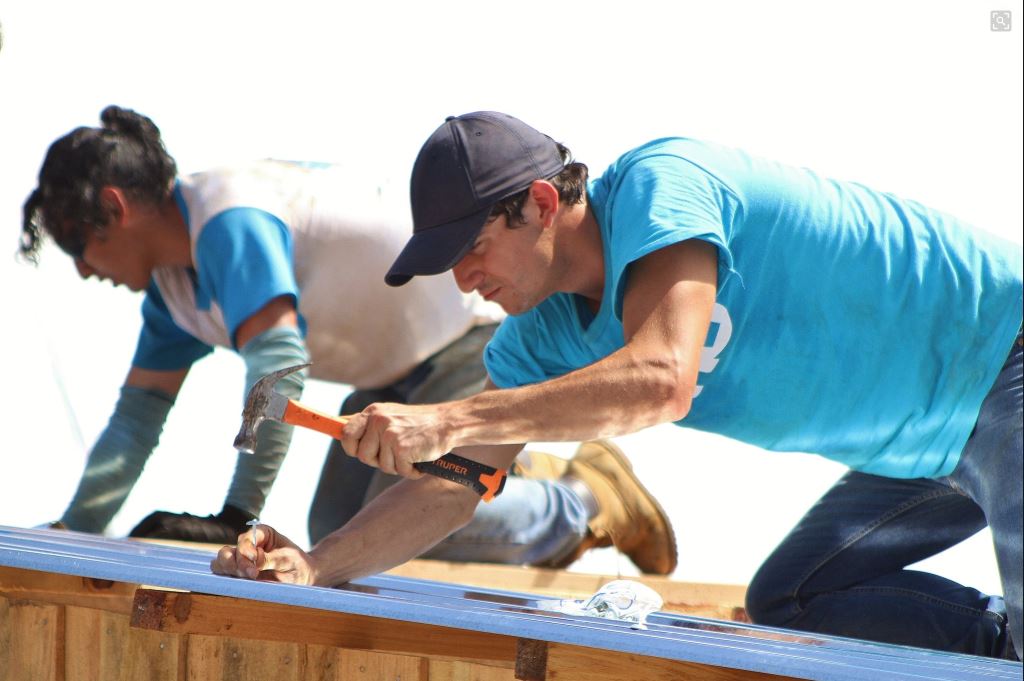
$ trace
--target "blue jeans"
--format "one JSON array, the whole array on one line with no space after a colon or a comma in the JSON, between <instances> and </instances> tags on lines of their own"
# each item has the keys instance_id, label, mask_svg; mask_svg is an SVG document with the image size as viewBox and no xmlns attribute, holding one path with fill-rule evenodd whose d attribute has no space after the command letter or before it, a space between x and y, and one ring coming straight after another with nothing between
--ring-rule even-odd
<instances>
[{"instance_id":1,"label":"blue jeans","mask_svg":"<svg viewBox=\"0 0 1024 681\"><path fill-rule=\"evenodd\" d=\"M983 403L974 430L953 473L947 478L900 480L853 472L847 473L815 505L759 569L748 589L746 609L754 622L814 632L997 657L1009 657L1022 648L1022 338L1019 334L1002 370ZM1004 596L991 596L936 575L908 570L906 566L943 551L986 527L991 527Z\"/></svg>"},{"instance_id":2,"label":"blue jeans","mask_svg":"<svg viewBox=\"0 0 1024 681\"><path fill-rule=\"evenodd\" d=\"M580 498L568 488L556 482L509 477L501 495L489 503L479 504L471 522L425 553L423 557L441 560L520 564L538 564L558 560L568 555L587 534L587 512ZM406 377L385 388L353 391L344 402L339 413L357 413L373 402L432 403L457 399L477 393L485 387L486 375L482 360L483 349L497 325L488 325L475 328L421 364ZM310 540L315 543L347 522L370 500L400 478L384 474L346 454L335 440L330 447L310 510L309 527Z\"/></svg>"}]
</instances>

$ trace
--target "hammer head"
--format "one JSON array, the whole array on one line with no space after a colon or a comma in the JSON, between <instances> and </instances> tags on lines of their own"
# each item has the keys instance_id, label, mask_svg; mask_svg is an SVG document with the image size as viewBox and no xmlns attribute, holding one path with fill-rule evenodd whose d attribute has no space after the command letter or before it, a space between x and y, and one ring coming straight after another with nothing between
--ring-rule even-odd
<instances>
[{"instance_id":1,"label":"hammer head","mask_svg":"<svg viewBox=\"0 0 1024 681\"><path fill-rule=\"evenodd\" d=\"M244 404L241 427L234 441L234 447L240 451L252 454L256 445L256 437L258 427L268 415L267 411L274 393L274 386L282 378L310 366L311 363L304 363L276 371L261 378L250 389Z\"/></svg>"}]
</instances>

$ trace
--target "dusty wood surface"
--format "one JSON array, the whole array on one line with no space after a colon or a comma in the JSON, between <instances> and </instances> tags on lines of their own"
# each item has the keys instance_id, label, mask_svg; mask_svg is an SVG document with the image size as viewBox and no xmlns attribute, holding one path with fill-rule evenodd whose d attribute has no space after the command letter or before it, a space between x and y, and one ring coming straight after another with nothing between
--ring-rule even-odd
<instances>
[{"instance_id":1,"label":"dusty wood surface","mask_svg":"<svg viewBox=\"0 0 1024 681\"><path fill-rule=\"evenodd\" d=\"M136 585L98 579L0 566L0 594L15 600L24 600L67 605L76 605L125 614L129 613Z\"/></svg>"},{"instance_id":2,"label":"dusty wood surface","mask_svg":"<svg viewBox=\"0 0 1024 681\"><path fill-rule=\"evenodd\" d=\"M188 652L186 662L187 679L198 681L297 681L306 677L305 646L299 644L250 640L215 636L190 636L181 638L188 640Z\"/></svg>"},{"instance_id":3,"label":"dusty wood surface","mask_svg":"<svg viewBox=\"0 0 1024 681\"><path fill-rule=\"evenodd\" d=\"M166 681L265 681L396 679L423 681L528 681L635 679L639 681L686 678L701 681L748 681L779 677L480 632L226 597L144 587L13 568L0 569L0 681L86 681L92 679ZM510 590L534 591L541 581L552 595L582 598L611 578L490 566L459 566L458 570L447 570L452 564L418 561L403 567L399 574L435 579L446 569L450 579L469 576L481 586L495 586ZM732 589L703 591L686 587L687 597L737 593Z\"/></svg>"},{"instance_id":4,"label":"dusty wood surface","mask_svg":"<svg viewBox=\"0 0 1024 681\"><path fill-rule=\"evenodd\" d=\"M313 644L384 653L408 655L427 655L434 658L482 662L492 666L513 667L515 659L515 639L502 635L409 622L226 597L138 588L132 610L131 627L177 634L197 634L246 639Z\"/></svg>"},{"instance_id":5,"label":"dusty wood surface","mask_svg":"<svg viewBox=\"0 0 1024 681\"><path fill-rule=\"evenodd\" d=\"M512 669L492 667L478 664L461 662L429 660L429 677L430 681L442 679L446 681L515 681Z\"/></svg>"},{"instance_id":6,"label":"dusty wood surface","mask_svg":"<svg viewBox=\"0 0 1024 681\"><path fill-rule=\"evenodd\" d=\"M251 639L248 625L234 626L239 611L207 612L211 597L200 598L182 622L173 615L175 599L189 594L166 592L170 619L143 616L144 622L175 630L145 629L130 625L129 615L96 609L0 598L0 681L295 681L314 679L321 681L374 681L378 679L401 679L405 681L515 681L512 660L491 663L440 656L431 651L438 638L399 631L388 634L392 640L406 636L398 647L427 651L416 654L402 654L313 643L266 640L264 635ZM291 606L276 605L281 625L270 628L273 637L295 624ZM369 627L357 644L389 646ZM189 623L215 628L215 634L183 633ZM340 631L325 637L329 640L348 639L353 632ZM293 629L292 638L309 638L304 626ZM514 650L514 639L484 634L485 638L504 638L509 651ZM466 640L447 640L440 648L467 644ZM256 612L255 625L266 627L267 621ZM159 600L151 598L140 602L152 609ZM311 624L316 627L339 625L318 620Z\"/></svg>"},{"instance_id":7,"label":"dusty wood surface","mask_svg":"<svg viewBox=\"0 0 1024 681\"><path fill-rule=\"evenodd\" d=\"M548 642L521 638L517 642L515 673L516 678L525 681L545 681L547 674L547 664Z\"/></svg>"},{"instance_id":8,"label":"dusty wood surface","mask_svg":"<svg viewBox=\"0 0 1024 681\"><path fill-rule=\"evenodd\" d=\"M107 671L120 669L127 656L128 640L130 633L126 616L102 610L72 606L65 606L65 655L67 660L73 660L75 664L67 665L66 681L86 681L105 678Z\"/></svg>"},{"instance_id":9,"label":"dusty wood surface","mask_svg":"<svg viewBox=\"0 0 1024 681\"><path fill-rule=\"evenodd\" d=\"M29 601L0 598L0 659L6 663L0 665L0 681L52 681L63 680L64 639L63 634L63 607ZM32 670L31 675L26 675L23 670Z\"/></svg>"},{"instance_id":10,"label":"dusty wood surface","mask_svg":"<svg viewBox=\"0 0 1024 681\"><path fill-rule=\"evenodd\" d=\"M547 676L545 681L599 681L635 679L641 678L645 681L730 681L780 681L793 678L763 673L647 657L624 653L562 644L550 643L548 647Z\"/></svg>"}]
</instances>

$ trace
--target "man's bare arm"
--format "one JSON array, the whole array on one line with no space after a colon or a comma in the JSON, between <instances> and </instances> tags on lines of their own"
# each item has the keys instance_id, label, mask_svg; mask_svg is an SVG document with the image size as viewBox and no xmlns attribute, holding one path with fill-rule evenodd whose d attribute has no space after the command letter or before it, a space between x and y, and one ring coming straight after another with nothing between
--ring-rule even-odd
<instances>
[{"instance_id":1,"label":"man's bare arm","mask_svg":"<svg viewBox=\"0 0 1024 681\"><path fill-rule=\"evenodd\" d=\"M332 586L357 578L378 573L417 557L469 522L480 499L476 493L461 485L431 476L413 480L404 480L390 487L365 507L347 524L326 537L308 553L268 526L261 526L240 536L237 546L222 548L210 568L218 574L292 583ZM458 454L498 467L507 468L520 450L520 445L476 447L459 450Z\"/></svg>"},{"instance_id":2,"label":"man's bare arm","mask_svg":"<svg viewBox=\"0 0 1024 681\"><path fill-rule=\"evenodd\" d=\"M650 254L632 265L623 308L625 346L598 362L561 377L527 387L475 396L465 401L467 418L452 417L455 444L472 444L482 439L494 442L534 440L567 441L625 434L659 423L682 419L688 412L696 384L701 352L710 325L717 277L717 249L703 241L685 241ZM463 411L456 402L450 410L457 414Z\"/></svg>"},{"instance_id":3,"label":"man's bare arm","mask_svg":"<svg viewBox=\"0 0 1024 681\"><path fill-rule=\"evenodd\" d=\"M412 480L403 480L389 488L365 507L344 527L324 538L311 552L319 585L334 585L355 578L383 571L417 557L469 523L480 500L479 496L469 488L432 476ZM522 446L501 447L472 447L458 450L459 455L506 469Z\"/></svg>"},{"instance_id":4,"label":"man's bare arm","mask_svg":"<svg viewBox=\"0 0 1024 681\"><path fill-rule=\"evenodd\" d=\"M466 399L437 405L371 405L358 418L345 441L347 451L384 470L415 478L414 462L434 459L455 447L540 441L571 441L627 434L658 423L682 419L688 412L696 384L701 351L708 332L717 286L717 248L708 242L689 240L657 250L632 265L624 301L625 346L602 360L561 377L522 388L484 392Z\"/></svg>"}]
</instances>

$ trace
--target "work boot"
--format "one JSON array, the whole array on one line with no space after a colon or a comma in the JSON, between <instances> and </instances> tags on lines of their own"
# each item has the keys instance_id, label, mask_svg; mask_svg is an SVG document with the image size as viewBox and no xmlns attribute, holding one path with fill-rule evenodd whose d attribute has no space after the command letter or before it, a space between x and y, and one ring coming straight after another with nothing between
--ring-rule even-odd
<instances>
[{"instance_id":1,"label":"work boot","mask_svg":"<svg viewBox=\"0 0 1024 681\"><path fill-rule=\"evenodd\" d=\"M673 529L665 511L634 474L630 462L617 446L606 440L595 440L581 444L573 458L569 461L566 473L561 481L579 493L591 511L587 535L571 555L560 561L555 567L565 567L589 549L614 545L620 552L625 554L644 573L666 575L673 572L677 564L677 551Z\"/></svg>"},{"instance_id":2,"label":"work boot","mask_svg":"<svg viewBox=\"0 0 1024 681\"><path fill-rule=\"evenodd\" d=\"M527 479L556 480L566 473L569 463L567 459L544 452L525 450L516 457L511 474Z\"/></svg>"},{"instance_id":3,"label":"work boot","mask_svg":"<svg viewBox=\"0 0 1024 681\"><path fill-rule=\"evenodd\" d=\"M147 516L130 531L129 537L163 539L214 544L234 544L242 533L248 529L246 523L255 517L249 513L230 505L225 505L219 514L202 517L186 513L175 513L163 511L156 511Z\"/></svg>"}]
</instances>

